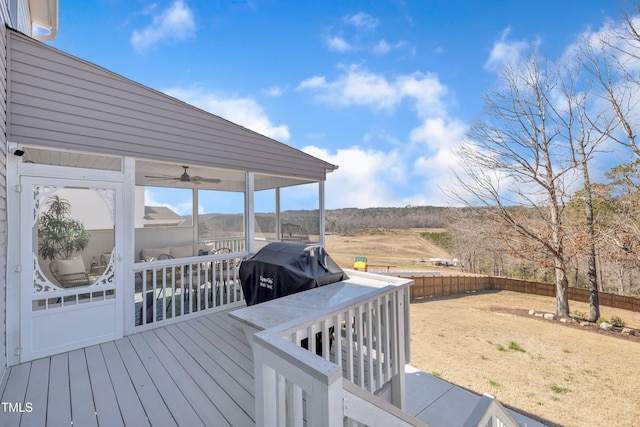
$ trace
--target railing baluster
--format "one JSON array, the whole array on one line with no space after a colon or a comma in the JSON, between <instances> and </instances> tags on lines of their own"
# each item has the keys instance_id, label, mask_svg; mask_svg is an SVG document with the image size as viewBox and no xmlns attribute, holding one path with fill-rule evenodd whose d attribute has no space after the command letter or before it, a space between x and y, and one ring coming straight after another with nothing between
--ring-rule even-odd
<instances>
[{"instance_id":1,"label":"railing baluster","mask_svg":"<svg viewBox=\"0 0 640 427\"><path fill-rule=\"evenodd\" d=\"M348 419L343 420L343 401L338 390L342 389L342 381L333 375L342 377L369 393L374 393L389 384L391 392L391 403L402 409L404 405L404 382L398 375L404 376L404 352L408 335L401 329L407 327L405 313L406 288L410 283L405 282L396 288L390 286L382 293L322 315L302 321L298 326L288 326L286 330L275 327L255 335L254 354L267 366L286 378L286 396L282 396L276 384L269 385L263 381L256 381L256 387L268 387L256 392L256 425L267 425L261 414L272 416L263 397L277 395L278 402L271 406L277 413L276 419L270 418L269 425L360 425ZM308 342L307 351L318 355L318 345L323 345L321 356L331 364L313 363L314 356L305 356L290 347L292 342L299 348L305 338ZM330 331L333 327L335 336L333 349ZM322 334L321 344L316 343L316 334ZM336 367L331 375L327 369L330 365ZM304 405L297 406L304 395ZM280 399L287 401L284 410Z\"/></svg>"},{"instance_id":2,"label":"railing baluster","mask_svg":"<svg viewBox=\"0 0 640 427\"><path fill-rule=\"evenodd\" d=\"M377 368L376 373L376 377L377 381L375 386L375 390L381 387L384 383L382 371L383 360L382 343L383 341L381 323L381 298L375 298L374 305L375 331L376 343L375 347L376 355L376 366Z\"/></svg>"},{"instance_id":3,"label":"railing baluster","mask_svg":"<svg viewBox=\"0 0 640 427\"><path fill-rule=\"evenodd\" d=\"M355 314L353 309L348 309L346 316L346 326L345 330L346 334L346 353L347 373L346 377L350 381L355 383L354 378L355 373L353 364L354 356L353 352L354 350L354 346L353 335L355 331ZM342 355L338 356L342 358Z\"/></svg>"},{"instance_id":4,"label":"railing baluster","mask_svg":"<svg viewBox=\"0 0 640 427\"><path fill-rule=\"evenodd\" d=\"M375 367L374 369L373 346L374 341L373 332L373 311L371 306L372 304L370 300L365 306L366 314L365 318L367 346L367 355L366 364L365 368L367 369L367 383L368 385L367 390L371 392L375 391L374 377Z\"/></svg>"},{"instance_id":5,"label":"railing baluster","mask_svg":"<svg viewBox=\"0 0 640 427\"><path fill-rule=\"evenodd\" d=\"M384 326L385 330L384 335L384 369L385 373L384 380L385 382L389 380L392 376L391 365L391 345L390 343L391 339L390 318L389 314L390 298L388 294L383 296L383 310Z\"/></svg>"},{"instance_id":6,"label":"railing baluster","mask_svg":"<svg viewBox=\"0 0 640 427\"><path fill-rule=\"evenodd\" d=\"M364 340L363 332L364 328L363 309L362 304L356 308L356 329L357 351L358 349L357 358L357 362L358 376L356 384L358 384L361 388L365 388L364 373L364 356L363 352Z\"/></svg>"}]
</instances>

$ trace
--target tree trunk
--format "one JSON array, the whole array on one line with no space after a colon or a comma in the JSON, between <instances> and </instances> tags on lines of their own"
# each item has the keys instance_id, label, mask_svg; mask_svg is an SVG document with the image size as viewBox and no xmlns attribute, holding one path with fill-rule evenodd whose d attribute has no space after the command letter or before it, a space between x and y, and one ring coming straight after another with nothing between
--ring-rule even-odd
<instances>
[{"instance_id":1,"label":"tree trunk","mask_svg":"<svg viewBox=\"0 0 640 427\"><path fill-rule=\"evenodd\" d=\"M563 260L557 257L555 257L556 294L556 300L557 306L556 311L556 315L566 317L570 316L569 315L568 284L568 280L565 269L563 265Z\"/></svg>"},{"instance_id":2,"label":"tree trunk","mask_svg":"<svg viewBox=\"0 0 640 427\"><path fill-rule=\"evenodd\" d=\"M590 312L589 321L597 321L598 318L600 318L599 299L598 280L597 276L596 263L595 247L596 246L592 245L591 252L588 257L588 270L589 292L589 298Z\"/></svg>"}]
</instances>

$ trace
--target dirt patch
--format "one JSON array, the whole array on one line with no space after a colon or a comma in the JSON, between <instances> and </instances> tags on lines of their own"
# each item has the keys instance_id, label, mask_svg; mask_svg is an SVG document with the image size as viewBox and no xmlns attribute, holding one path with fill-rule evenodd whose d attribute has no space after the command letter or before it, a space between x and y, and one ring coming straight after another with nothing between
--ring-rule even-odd
<instances>
[{"instance_id":1,"label":"dirt patch","mask_svg":"<svg viewBox=\"0 0 640 427\"><path fill-rule=\"evenodd\" d=\"M637 337L624 337L619 334L601 332L597 329L543 319L528 314L530 309L551 313L555 311L555 298L504 291L500 292L487 292L419 301L411 304L411 325L412 365L479 394L492 393L504 404L550 425L572 426L599 425L640 426L640 395L638 382L640 378L640 342ZM602 316L608 318L618 316L635 329L640 326L640 314L601 306ZM586 304L570 302L571 310L589 311Z\"/></svg>"}]
</instances>

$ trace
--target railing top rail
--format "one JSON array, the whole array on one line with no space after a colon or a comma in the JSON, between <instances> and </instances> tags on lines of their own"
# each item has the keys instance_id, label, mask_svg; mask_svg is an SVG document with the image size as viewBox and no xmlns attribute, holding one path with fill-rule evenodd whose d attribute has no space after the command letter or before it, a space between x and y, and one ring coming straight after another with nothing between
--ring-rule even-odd
<instances>
[{"instance_id":1,"label":"railing top rail","mask_svg":"<svg viewBox=\"0 0 640 427\"><path fill-rule=\"evenodd\" d=\"M254 341L266 349L267 349L282 359L291 366L295 367L304 371L323 383L328 384L338 380L342 375L341 367L289 341L282 339L282 337L274 331L268 329L260 332L254 335Z\"/></svg>"},{"instance_id":2,"label":"railing top rail","mask_svg":"<svg viewBox=\"0 0 640 427\"><path fill-rule=\"evenodd\" d=\"M259 330L271 329L276 333L283 336L289 333L317 323L322 320L332 317L336 314L361 305L367 302L372 301L384 294L390 294L401 288L407 289L415 282L411 279L390 277L381 275L375 275L347 270L349 278L343 281L293 294L278 300L273 300L257 305L241 309L229 314L244 323L250 325ZM321 297L324 291L342 286L337 293L343 292L349 295L349 299L325 308L310 307L315 303L315 297ZM286 314L282 301L287 298L295 298L301 300L303 295L309 297L309 307L305 306L304 301L297 301L289 306L291 312ZM280 313L278 317L274 317L271 312L274 301L279 301L278 305Z\"/></svg>"},{"instance_id":3,"label":"railing top rail","mask_svg":"<svg viewBox=\"0 0 640 427\"><path fill-rule=\"evenodd\" d=\"M430 427L430 425L414 417L403 411L394 405L375 395L365 391L349 380L343 378L342 383L345 394L350 394L359 398L395 418L392 422L395 421L399 424L417 427Z\"/></svg>"},{"instance_id":4,"label":"railing top rail","mask_svg":"<svg viewBox=\"0 0 640 427\"><path fill-rule=\"evenodd\" d=\"M180 266L188 264L196 264L201 262L214 261L220 261L239 258L244 258L248 256L249 252L235 252L237 253L205 255L199 255L188 257L174 258L163 260L156 260L145 262L135 262L132 269L134 271L139 271L157 268Z\"/></svg>"},{"instance_id":5,"label":"railing top rail","mask_svg":"<svg viewBox=\"0 0 640 427\"><path fill-rule=\"evenodd\" d=\"M277 326L273 328L274 332L284 337L288 334L315 324L320 320L331 318L335 315L355 308L386 294L390 294L398 289L400 286L389 285L382 288L374 289L370 292L355 298L354 300L348 301L319 313L313 313L290 321ZM411 284L407 284L401 287L407 287Z\"/></svg>"}]
</instances>

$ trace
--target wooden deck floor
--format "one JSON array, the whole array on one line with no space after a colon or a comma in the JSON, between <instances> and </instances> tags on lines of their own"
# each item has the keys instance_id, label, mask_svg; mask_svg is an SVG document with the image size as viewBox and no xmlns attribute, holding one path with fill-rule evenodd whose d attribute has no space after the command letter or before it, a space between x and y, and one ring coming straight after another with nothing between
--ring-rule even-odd
<instances>
[{"instance_id":1,"label":"wooden deck floor","mask_svg":"<svg viewBox=\"0 0 640 427\"><path fill-rule=\"evenodd\" d=\"M142 426L146 425L161 426L251 426L255 425L253 363L252 353L239 323L231 318L223 311L176 324L129 336L122 339L26 363L10 368L0 393L2 402L20 403L23 412L0 410L0 426Z\"/></svg>"}]
</instances>

